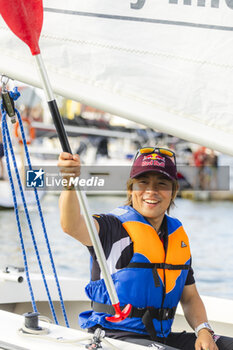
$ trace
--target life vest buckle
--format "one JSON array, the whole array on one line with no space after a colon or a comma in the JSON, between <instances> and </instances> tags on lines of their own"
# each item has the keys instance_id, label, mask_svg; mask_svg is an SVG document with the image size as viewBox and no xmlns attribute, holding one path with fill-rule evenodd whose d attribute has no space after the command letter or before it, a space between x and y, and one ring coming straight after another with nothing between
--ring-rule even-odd
<instances>
[{"instance_id":1,"label":"life vest buckle","mask_svg":"<svg viewBox=\"0 0 233 350\"><path fill-rule=\"evenodd\" d=\"M158 313L156 318L161 321L164 320L166 320L174 318L176 308L161 308L157 309L157 311Z\"/></svg>"}]
</instances>

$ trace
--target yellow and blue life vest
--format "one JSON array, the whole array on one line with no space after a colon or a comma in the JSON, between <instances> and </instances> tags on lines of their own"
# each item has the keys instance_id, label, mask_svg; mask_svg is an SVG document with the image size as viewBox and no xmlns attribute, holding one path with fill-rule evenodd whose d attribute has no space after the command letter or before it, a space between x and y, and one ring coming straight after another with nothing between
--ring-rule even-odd
<instances>
[{"instance_id":1,"label":"yellow and blue life vest","mask_svg":"<svg viewBox=\"0 0 233 350\"><path fill-rule=\"evenodd\" d=\"M102 305L102 310L94 311L87 311L80 314L79 319L81 328L90 328L97 324L109 329L116 329L144 334L150 334L152 338L161 337L167 337L171 330L176 308L181 296L184 287L191 261L191 255L189 245L189 241L180 221L166 215L167 224L168 240L167 251L165 252L163 244L154 228L143 216L130 206L122 206L110 213L118 218L132 240L134 253L132 258L128 266L115 272L112 276L120 302L122 307L130 303L133 307L133 311L129 317L122 321L117 323L108 322L105 318L109 313L111 302L103 279L92 281L86 286L86 292L89 298L93 301L94 305Z\"/></svg>"}]
</instances>

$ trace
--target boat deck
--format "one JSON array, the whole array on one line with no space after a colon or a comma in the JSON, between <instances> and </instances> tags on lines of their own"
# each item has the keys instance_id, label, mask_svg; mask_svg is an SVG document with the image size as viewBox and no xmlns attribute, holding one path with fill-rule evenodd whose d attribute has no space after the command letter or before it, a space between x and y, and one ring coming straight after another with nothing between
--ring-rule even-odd
<instances>
[{"instance_id":1,"label":"boat deck","mask_svg":"<svg viewBox=\"0 0 233 350\"><path fill-rule=\"evenodd\" d=\"M24 313L32 311L30 297L24 273L12 273L12 275L4 273L0 273L0 310L5 310L20 315ZM78 322L78 317L79 313L85 310L91 309L90 301L85 294L84 289L87 280L62 277L60 283L64 301L70 325L74 329L79 329ZM206 308L209 320L215 331L218 334L229 336L233 336L233 324L232 320L233 308L233 300L222 299L211 297L201 296ZM36 274L31 274L32 283L38 309L41 315L51 318L51 314L45 290L42 283L41 276ZM58 319L61 325L65 325L55 284L52 276L47 276L46 278L50 291ZM182 330L192 331L185 320L181 306L178 305L176 316L172 330L175 331L184 331ZM22 283L17 282L19 277L24 278Z\"/></svg>"}]
</instances>

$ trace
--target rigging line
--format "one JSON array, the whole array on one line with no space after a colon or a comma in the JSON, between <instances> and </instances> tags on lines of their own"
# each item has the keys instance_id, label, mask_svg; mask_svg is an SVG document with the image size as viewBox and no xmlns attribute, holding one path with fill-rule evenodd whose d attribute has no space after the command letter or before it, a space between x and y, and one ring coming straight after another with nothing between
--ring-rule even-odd
<instances>
[{"instance_id":1,"label":"rigging line","mask_svg":"<svg viewBox=\"0 0 233 350\"><path fill-rule=\"evenodd\" d=\"M58 322L55 311L50 294L47 282L45 276L43 268L38 249L35 237L33 230L31 221L26 202L25 197L24 195L21 181L17 167L17 165L13 149L10 138L10 134L7 134L8 141L14 166L16 175L17 176L18 184L20 191L21 196L23 203L24 208L26 217L28 222L28 224L32 239L37 259L42 276L47 294L48 297L51 310L55 323L58 324Z\"/></svg>"},{"instance_id":2,"label":"rigging line","mask_svg":"<svg viewBox=\"0 0 233 350\"><path fill-rule=\"evenodd\" d=\"M27 257L24 243L22 231L19 216L18 207L15 188L11 172L11 166L10 166L8 150L7 145L7 138L9 141L9 132L6 120L6 113L4 109L3 108L3 102L1 102L2 124L2 130L3 142L4 152L6 156L6 161L8 174L12 193L14 206L15 210L16 221L18 229L20 241L21 248L22 250L24 267L28 286L32 304L33 310L34 312L38 312L32 287L30 277L27 260ZM7 136L6 138L6 134L7 132Z\"/></svg>"},{"instance_id":3,"label":"rigging line","mask_svg":"<svg viewBox=\"0 0 233 350\"><path fill-rule=\"evenodd\" d=\"M138 17L126 16L95 13L78 11L70 10L59 9L44 7L44 11L47 12L59 13L63 14L90 17L108 19L126 21L137 22L141 22L155 24L160 24L178 26L191 27L201 29L219 30L224 31L233 31L233 27L216 25L205 24L189 22L179 21L175 21L158 19Z\"/></svg>"},{"instance_id":4,"label":"rigging line","mask_svg":"<svg viewBox=\"0 0 233 350\"><path fill-rule=\"evenodd\" d=\"M50 261L52 268L57 289L59 295L60 303L64 319L67 327L69 327L69 324L67 316L65 309L64 303L60 286L53 257L50 245L46 228L41 207L37 189L38 188L34 187L34 191L36 199L36 201L38 209L43 231L46 244L49 255ZM18 111L16 110L17 115L19 122L21 132L26 156L29 169L29 170L33 170L32 167L30 157L24 132L22 120Z\"/></svg>"},{"instance_id":5,"label":"rigging line","mask_svg":"<svg viewBox=\"0 0 233 350\"><path fill-rule=\"evenodd\" d=\"M59 324L56 315L52 300L50 294L47 282L45 276L37 245L35 237L33 230L31 221L27 206L20 177L17 165L11 140L10 135L8 128L6 128L7 138L8 142L15 171L22 200L26 216L34 247L38 263L42 276L44 284L48 298L50 307L54 320L56 324ZM15 111L17 115L20 127L21 128L22 127L23 129L22 121L19 113L16 108ZM23 143L26 144L26 140L24 132L24 130L22 134ZM5 125L7 124L5 120ZM22 128L21 131L22 133Z\"/></svg>"},{"instance_id":6,"label":"rigging line","mask_svg":"<svg viewBox=\"0 0 233 350\"><path fill-rule=\"evenodd\" d=\"M62 311L65 321L67 327L69 327L68 319L66 313L60 286L58 279L56 270L51 250L45 225L41 207L40 202L38 195L37 189L34 187L34 191L36 199L38 209L41 221L43 231L45 240L49 255L50 261L52 268L59 296ZM23 123L19 113L17 110L15 110L17 115L21 132L23 142L26 156L28 165L30 170L32 170L32 166L31 164L30 157L28 149L25 135L23 125ZM51 303L52 310L54 310L55 320L57 320L55 312L49 291L46 286L47 286L47 283L44 274L42 264L41 266L41 271L44 281L49 300ZM39 259L38 261L38 262L40 266ZM55 321L57 324L59 323Z\"/></svg>"}]
</instances>

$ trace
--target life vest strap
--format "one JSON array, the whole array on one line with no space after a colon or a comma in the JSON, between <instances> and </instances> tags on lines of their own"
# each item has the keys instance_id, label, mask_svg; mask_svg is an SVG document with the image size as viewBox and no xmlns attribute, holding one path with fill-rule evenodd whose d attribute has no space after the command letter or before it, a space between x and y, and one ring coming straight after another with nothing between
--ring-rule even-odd
<instances>
[{"instance_id":1,"label":"life vest strap","mask_svg":"<svg viewBox=\"0 0 233 350\"><path fill-rule=\"evenodd\" d=\"M142 308L138 308L133 306L128 318L143 318L147 312L148 313L149 313L151 319L155 318L160 321L164 320L173 319L175 315L176 309L176 307L170 308L158 308L152 307ZM92 305L93 311L103 313L114 315L115 311L112 305L99 303L97 302L92 302ZM123 310L125 306L120 306L121 310Z\"/></svg>"},{"instance_id":2,"label":"life vest strap","mask_svg":"<svg viewBox=\"0 0 233 350\"><path fill-rule=\"evenodd\" d=\"M164 263L146 263L137 262L133 263L129 263L127 267L128 268L141 268L152 269L152 271L155 287L160 287L160 281L157 269L178 270L186 270L190 269L190 265L176 265Z\"/></svg>"},{"instance_id":3,"label":"life vest strap","mask_svg":"<svg viewBox=\"0 0 233 350\"><path fill-rule=\"evenodd\" d=\"M160 269L177 270L188 270L190 269L190 265L176 265L164 263L142 263L138 262L136 263L129 263L127 266L127 268L146 268L155 269L153 268Z\"/></svg>"}]
</instances>

